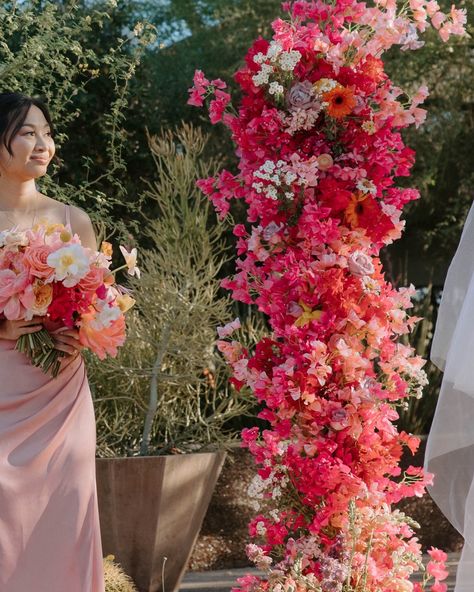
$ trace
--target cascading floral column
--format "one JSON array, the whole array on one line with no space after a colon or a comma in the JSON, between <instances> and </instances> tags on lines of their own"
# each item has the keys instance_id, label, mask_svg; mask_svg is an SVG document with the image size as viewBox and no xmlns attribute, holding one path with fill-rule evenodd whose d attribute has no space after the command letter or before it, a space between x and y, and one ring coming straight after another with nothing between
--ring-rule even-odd
<instances>
[{"instance_id":1,"label":"cascading floral column","mask_svg":"<svg viewBox=\"0 0 474 592\"><path fill-rule=\"evenodd\" d=\"M421 548L415 534L416 522L391 506L403 498L422 495L434 476L413 465L402 473L399 465L404 445L415 453L420 439L396 429L397 409L406 405L411 397L420 397L427 380L423 360L398 337L410 332L419 318L406 314L416 289L412 286L395 289L384 277L379 250L400 237L405 224L400 217L405 204L420 197L416 189L396 187L396 177L409 176L415 154L402 140L400 129L423 123L426 113L420 106L429 92L423 85L411 96L390 82L380 56L394 44L407 51L423 46L418 34L433 26L445 42L452 35L465 35L466 12L453 8L445 15L435 0L410 0L400 5L394 0L376 0L374 6L352 0L284 3L289 20L275 19L272 40L256 39L235 79L243 94L236 111L230 109L231 98L222 80L209 80L197 69L188 103L198 106L208 103L211 123L223 122L231 131L239 162L237 175L224 169L217 177L199 180L198 185L211 200L222 219L228 214L231 198L246 202L247 221L232 230L237 238L236 273L222 282L236 300L254 304L267 315L271 332L250 352L231 336L240 330L239 319L219 329L218 347L234 370L232 381L238 389L247 384L263 407L259 417L269 422L267 430L245 429L242 435L257 464L259 472L250 489L259 512L249 525L256 542L247 546L248 556L267 574L263 577L247 576L238 582L245 591L272 590L276 592L369 592L446 591L445 552L432 548L422 584L410 584L409 577L422 567Z\"/></svg>"}]
</instances>

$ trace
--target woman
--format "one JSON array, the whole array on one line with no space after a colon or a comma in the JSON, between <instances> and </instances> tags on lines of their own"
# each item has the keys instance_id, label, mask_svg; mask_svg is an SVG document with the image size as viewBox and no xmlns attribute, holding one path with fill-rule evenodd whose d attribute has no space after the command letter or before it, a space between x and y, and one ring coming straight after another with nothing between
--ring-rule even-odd
<instances>
[{"instance_id":1,"label":"woman","mask_svg":"<svg viewBox=\"0 0 474 592\"><path fill-rule=\"evenodd\" d=\"M465 541L456 576L455 592L472 592L474 588L474 297L474 203L466 220L458 248L449 268L443 290L431 351L430 358L444 373L440 393L432 426L428 438L425 459L425 470L434 474L434 482L427 490L453 525L463 536Z\"/></svg>"},{"instance_id":2,"label":"woman","mask_svg":"<svg viewBox=\"0 0 474 592\"><path fill-rule=\"evenodd\" d=\"M96 436L94 411L77 331L59 327L53 334L56 348L64 353L59 376L53 378L31 364L23 354L13 348L19 335L39 330L46 319L36 316L30 321L0 320L0 592L105 592L95 476L95 458ZM2 93L0 97L0 231L15 226L26 229L42 219L69 224L85 246L96 249L96 240L88 214L76 207L68 206L37 191L35 180L44 175L55 153L52 122L47 108L41 101L16 93Z\"/></svg>"}]
</instances>

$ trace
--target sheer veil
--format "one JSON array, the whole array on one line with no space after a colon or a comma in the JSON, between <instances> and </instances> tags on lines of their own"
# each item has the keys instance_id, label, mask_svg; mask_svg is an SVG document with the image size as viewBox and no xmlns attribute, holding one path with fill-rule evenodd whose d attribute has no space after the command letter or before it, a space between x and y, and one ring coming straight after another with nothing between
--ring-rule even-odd
<instances>
[{"instance_id":1,"label":"sheer veil","mask_svg":"<svg viewBox=\"0 0 474 592\"><path fill-rule=\"evenodd\" d=\"M464 538L464 545L457 573L455 592L473 592L474 588L474 202L468 214L457 250L448 270L442 295L430 356L431 361L444 372L442 383L432 426L428 438L424 464L425 470L434 474L434 484L427 487L428 492L448 519Z\"/></svg>"}]
</instances>

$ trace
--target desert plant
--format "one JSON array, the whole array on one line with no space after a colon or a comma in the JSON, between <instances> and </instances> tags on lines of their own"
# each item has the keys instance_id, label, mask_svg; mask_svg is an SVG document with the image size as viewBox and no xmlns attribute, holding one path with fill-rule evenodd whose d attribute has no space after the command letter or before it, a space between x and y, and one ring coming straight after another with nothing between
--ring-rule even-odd
<instances>
[{"instance_id":1,"label":"desert plant","mask_svg":"<svg viewBox=\"0 0 474 592\"><path fill-rule=\"evenodd\" d=\"M104 570L105 592L138 592L131 578L126 574L118 563L114 562L114 555L109 555L104 558Z\"/></svg>"},{"instance_id":2,"label":"desert plant","mask_svg":"<svg viewBox=\"0 0 474 592\"><path fill-rule=\"evenodd\" d=\"M216 162L200 159L207 138L202 132L188 125L182 125L178 130L147 137L157 168L157 180L150 182L146 197L153 202L156 215L146 216L143 232L152 244L152 248L140 252L142 278L129 278L137 301L128 318L128 340L116 358L103 361L89 359L90 379L95 398L98 432L98 453L102 456L164 453L177 449L184 451L199 450L230 439L235 435L229 421L248 412L252 404L245 389L238 392L229 380L229 370L215 346L217 325L229 322L233 316L230 298L220 295L218 273L227 256L223 236L227 226L215 218L208 201L195 186L196 179L207 176L215 170ZM247 319L256 334L260 334L264 328Z\"/></svg>"},{"instance_id":3,"label":"desert plant","mask_svg":"<svg viewBox=\"0 0 474 592\"><path fill-rule=\"evenodd\" d=\"M438 300L438 295L431 280L428 285L419 287L413 301L412 315L421 318L410 334L406 334L401 337L400 341L406 345L411 345L419 356L427 361L424 368L428 381L423 390L423 397L409 399L399 411L399 419L396 424L400 430L415 434L427 434L430 428L437 402L442 375L438 368L429 360L429 356L435 323ZM408 274L405 268L404 277L404 285L408 285Z\"/></svg>"}]
</instances>

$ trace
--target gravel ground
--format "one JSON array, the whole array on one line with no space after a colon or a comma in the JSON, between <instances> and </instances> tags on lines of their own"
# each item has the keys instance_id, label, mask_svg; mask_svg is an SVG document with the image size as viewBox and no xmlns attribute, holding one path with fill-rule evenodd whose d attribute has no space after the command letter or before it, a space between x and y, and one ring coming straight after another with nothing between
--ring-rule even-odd
<instances>
[{"instance_id":1,"label":"gravel ground","mask_svg":"<svg viewBox=\"0 0 474 592\"><path fill-rule=\"evenodd\" d=\"M247 450L237 449L229 453L218 482L191 558L188 564L188 571L197 571L220 570L246 567L250 565L245 553L245 546L249 541L247 526L255 512L247 495L247 488L255 472L253 460ZM463 539L438 510L427 493L423 498L410 498L403 500L396 506L413 518L421 525L418 536L424 551L432 546L438 547L448 552L458 552L462 549ZM410 453L402 460L402 469L411 464L417 466L422 465L424 450L421 446L420 450L414 458Z\"/></svg>"}]
</instances>

